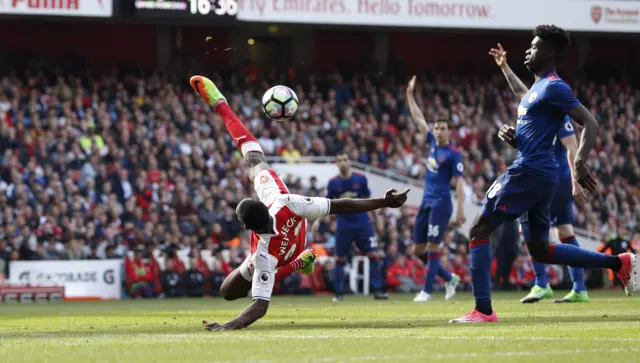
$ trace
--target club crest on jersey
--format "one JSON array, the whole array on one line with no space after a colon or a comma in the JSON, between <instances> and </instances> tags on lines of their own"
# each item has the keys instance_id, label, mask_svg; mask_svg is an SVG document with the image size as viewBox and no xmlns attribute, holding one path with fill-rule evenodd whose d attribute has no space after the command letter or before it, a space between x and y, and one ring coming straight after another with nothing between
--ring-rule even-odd
<instances>
[{"instance_id":1,"label":"club crest on jersey","mask_svg":"<svg viewBox=\"0 0 640 363\"><path fill-rule=\"evenodd\" d=\"M530 103L534 102L537 98L537 92L533 92L529 95L528 100L529 104Z\"/></svg>"},{"instance_id":2,"label":"club crest on jersey","mask_svg":"<svg viewBox=\"0 0 640 363\"><path fill-rule=\"evenodd\" d=\"M601 20L603 11L602 12L602 7L598 6L592 6L591 11L591 16L594 23L597 24Z\"/></svg>"},{"instance_id":3,"label":"club crest on jersey","mask_svg":"<svg viewBox=\"0 0 640 363\"><path fill-rule=\"evenodd\" d=\"M269 181L269 177L265 175L261 176L260 180L260 184L265 184Z\"/></svg>"},{"instance_id":4,"label":"club crest on jersey","mask_svg":"<svg viewBox=\"0 0 640 363\"><path fill-rule=\"evenodd\" d=\"M438 162L441 163L445 161L445 157L444 155L440 155L438 158Z\"/></svg>"},{"instance_id":5,"label":"club crest on jersey","mask_svg":"<svg viewBox=\"0 0 640 363\"><path fill-rule=\"evenodd\" d=\"M427 160L427 167L431 172L436 173L438 172L438 164L435 159L436 158L430 157Z\"/></svg>"},{"instance_id":6,"label":"club crest on jersey","mask_svg":"<svg viewBox=\"0 0 640 363\"><path fill-rule=\"evenodd\" d=\"M528 108L522 107L524 106L519 106L517 112L517 116L523 116L527 114Z\"/></svg>"}]
</instances>

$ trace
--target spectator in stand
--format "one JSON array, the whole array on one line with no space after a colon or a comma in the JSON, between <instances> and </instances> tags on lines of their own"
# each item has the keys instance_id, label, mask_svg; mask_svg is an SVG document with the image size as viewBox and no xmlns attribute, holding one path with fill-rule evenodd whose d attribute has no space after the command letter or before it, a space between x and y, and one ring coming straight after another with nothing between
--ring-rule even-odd
<instances>
[{"instance_id":1,"label":"spectator in stand","mask_svg":"<svg viewBox=\"0 0 640 363\"><path fill-rule=\"evenodd\" d=\"M178 272L179 268L177 267L174 259L165 259L165 269L161 272L160 277L161 284L166 297L180 297L184 296L183 285L181 276L183 276L184 270L182 274Z\"/></svg>"},{"instance_id":2,"label":"spectator in stand","mask_svg":"<svg viewBox=\"0 0 640 363\"><path fill-rule=\"evenodd\" d=\"M191 297L202 297L206 292L207 280L204 274L198 267L198 258L196 258L195 254L189 254L191 268L185 271L185 272L182 276L182 283L186 296Z\"/></svg>"},{"instance_id":3,"label":"spectator in stand","mask_svg":"<svg viewBox=\"0 0 640 363\"><path fill-rule=\"evenodd\" d=\"M131 296L146 297L148 298L153 296L153 292L154 288L153 283L155 279L150 265L144 261L146 249L142 246L138 246L135 251L133 259L127 258L125 261L125 269L128 291Z\"/></svg>"},{"instance_id":4,"label":"spectator in stand","mask_svg":"<svg viewBox=\"0 0 640 363\"><path fill-rule=\"evenodd\" d=\"M453 271L460 276L462 289L466 291L471 289L471 277L469 267L468 259L466 255L460 254L454 255L453 266Z\"/></svg>"},{"instance_id":5,"label":"spectator in stand","mask_svg":"<svg viewBox=\"0 0 640 363\"><path fill-rule=\"evenodd\" d=\"M421 287L413 278L413 273L406 263L406 256L398 256L395 261L387 270L387 281L388 287L398 292L415 292L420 291Z\"/></svg>"}]
</instances>

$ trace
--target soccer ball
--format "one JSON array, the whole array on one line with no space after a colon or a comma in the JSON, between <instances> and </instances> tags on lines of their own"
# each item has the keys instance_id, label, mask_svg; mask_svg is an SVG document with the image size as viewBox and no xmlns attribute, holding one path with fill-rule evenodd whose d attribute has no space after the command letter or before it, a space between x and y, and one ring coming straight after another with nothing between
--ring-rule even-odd
<instances>
[{"instance_id":1,"label":"soccer ball","mask_svg":"<svg viewBox=\"0 0 640 363\"><path fill-rule=\"evenodd\" d=\"M288 119L294 116L298 107L298 100L297 96L293 90L285 86L279 85L273 87L266 91L262 98L262 105L265 113L271 120L282 121Z\"/></svg>"}]
</instances>

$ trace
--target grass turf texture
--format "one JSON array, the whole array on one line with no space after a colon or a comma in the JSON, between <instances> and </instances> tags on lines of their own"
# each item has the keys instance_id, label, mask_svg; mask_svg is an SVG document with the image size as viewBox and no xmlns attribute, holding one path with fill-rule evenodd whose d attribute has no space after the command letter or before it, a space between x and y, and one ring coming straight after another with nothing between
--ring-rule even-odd
<instances>
[{"instance_id":1,"label":"grass turf texture","mask_svg":"<svg viewBox=\"0 0 640 363\"><path fill-rule=\"evenodd\" d=\"M640 360L640 299L624 297L623 292L591 292L592 302L585 304L554 304L546 300L536 304L523 305L518 302L523 293L498 293L494 295L494 306L503 321L490 325L450 325L448 320L470 311L473 305L470 294L459 294L452 302L444 302L442 294L434 294L435 301L419 304L411 302L413 295L395 295L388 301L375 301L369 297L346 296L343 303L333 304L330 297L274 297L268 316L248 329L237 332L209 332L202 329L201 320L224 322L236 316L250 301L227 302L217 299L139 300L100 302L68 302L48 304L0 305L0 355L7 362L344 362L384 361L422 362L426 360L452 362L495 362L499 360L511 362L627 362Z\"/></svg>"}]
</instances>

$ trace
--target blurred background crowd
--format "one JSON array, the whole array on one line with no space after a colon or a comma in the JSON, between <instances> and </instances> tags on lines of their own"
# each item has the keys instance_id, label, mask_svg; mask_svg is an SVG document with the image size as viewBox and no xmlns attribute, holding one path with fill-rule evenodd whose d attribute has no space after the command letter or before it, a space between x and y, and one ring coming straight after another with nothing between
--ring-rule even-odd
<instances>
[{"instance_id":1,"label":"blurred background crowd","mask_svg":"<svg viewBox=\"0 0 640 363\"><path fill-rule=\"evenodd\" d=\"M24 57L0 75L0 274L7 275L10 260L65 260L119 258L129 256L126 266L128 290L150 297L193 271L212 291L222 278L243 261L248 249L248 235L234 215L235 202L255 194L242 167L243 161L218 116L190 88L186 81L160 73L143 73L122 68L97 71L89 65L54 62L44 57ZM224 91L233 109L258 138L265 153L293 164L307 156L333 156L345 150L353 160L421 181L425 172L426 144L409 115L404 96L409 74L398 76L398 72L357 72L353 69L298 75L287 67L261 69L248 63L246 68L208 74ZM640 241L640 88L629 77L600 77L574 80L571 87L601 123L597 144L588 163L598 176L598 191L584 206L576 206L576 225L605 240L622 239L632 246ZM515 158L515 151L497 138L497 131L503 123L513 123L518 102L497 68L473 76L435 70L419 73L416 97L428 121L444 117L453 120L452 142L463 152L468 203L478 203L492 182ZM407 252L412 240L413 213L405 207L399 215L382 210L374 213L376 231L386 255L387 282L389 289L412 291L421 287L425 266ZM262 116L260 98L265 90L275 84L286 84L296 91L301 103L294 119L275 123ZM469 282L466 232L452 227L445 237L442 256L443 264ZM314 276L292 276L281 289L331 290L331 258L326 258ZM335 220L326 217L317 233L308 236L319 256L331 256L334 240ZM292 193L323 197L326 185L285 174L284 179ZM518 258L512 272L514 284L527 286L528 261ZM201 251L215 258L206 263ZM162 267L154 258L162 254Z\"/></svg>"}]
</instances>

